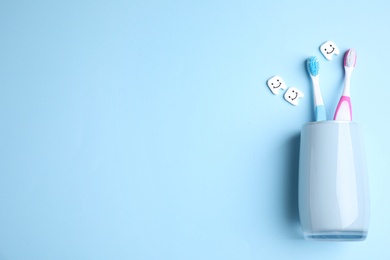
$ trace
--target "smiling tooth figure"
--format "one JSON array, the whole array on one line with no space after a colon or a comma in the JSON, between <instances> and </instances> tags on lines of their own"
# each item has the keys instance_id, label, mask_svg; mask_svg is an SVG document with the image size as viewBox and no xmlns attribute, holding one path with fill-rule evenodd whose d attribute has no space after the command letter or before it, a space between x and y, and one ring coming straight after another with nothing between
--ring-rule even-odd
<instances>
[{"instance_id":1,"label":"smiling tooth figure","mask_svg":"<svg viewBox=\"0 0 390 260\"><path fill-rule=\"evenodd\" d=\"M295 106L297 106L299 104L298 101L299 98L303 98L304 96L302 92L296 88L295 87L291 87L285 92L284 96L285 100L289 102L291 104Z\"/></svg>"},{"instance_id":2,"label":"smiling tooth figure","mask_svg":"<svg viewBox=\"0 0 390 260\"><path fill-rule=\"evenodd\" d=\"M282 90L286 89L286 85L280 76L275 76L271 78L267 81L268 88L269 87L273 94L277 95L279 93L279 89L283 89Z\"/></svg>"},{"instance_id":3,"label":"smiling tooth figure","mask_svg":"<svg viewBox=\"0 0 390 260\"><path fill-rule=\"evenodd\" d=\"M340 51L339 50L337 46L331 41L328 41L326 42L320 46L320 50L321 52L327 60L332 60L333 55L338 55Z\"/></svg>"}]
</instances>

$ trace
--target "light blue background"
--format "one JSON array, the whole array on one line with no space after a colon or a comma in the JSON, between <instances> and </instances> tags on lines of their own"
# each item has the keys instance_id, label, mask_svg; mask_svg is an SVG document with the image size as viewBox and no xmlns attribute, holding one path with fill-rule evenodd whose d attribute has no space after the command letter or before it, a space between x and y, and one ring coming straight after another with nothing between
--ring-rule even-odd
<instances>
[{"instance_id":1,"label":"light blue background","mask_svg":"<svg viewBox=\"0 0 390 260\"><path fill-rule=\"evenodd\" d=\"M389 1L186 1L0 1L0 8L0 259L315 259L390 259L389 242L390 197L389 82ZM304 62L308 56L317 55L321 64L321 85L328 116L332 117L343 86L342 54L350 47L356 48L358 55L357 66L352 76L352 96L354 119L364 125L371 189L371 222L368 240L358 243L304 242L300 229L297 208L297 185L299 133L302 124L313 119L311 88ZM265 82L274 75L280 75L288 85L301 89L306 94L297 107L288 104L281 95L273 96ZM326 61L317 48L327 40L333 40L343 52L332 61Z\"/></svg>"}]
</instances>

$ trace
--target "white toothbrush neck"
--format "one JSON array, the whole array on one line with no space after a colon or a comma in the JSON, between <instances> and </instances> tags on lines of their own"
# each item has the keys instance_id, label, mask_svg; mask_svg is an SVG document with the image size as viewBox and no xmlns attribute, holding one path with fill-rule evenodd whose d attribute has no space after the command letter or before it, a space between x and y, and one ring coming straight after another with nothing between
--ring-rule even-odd
<instances>
[{"instance_id":1,"label":"white toothbrush neck","mask_svg":"<svg viewBox=\"0 0 390 260\"><path fill-rule=\"evenodd\" d=\"M315 106L323 105L324 104L323 101L320 90L319 81L319 75L315 76L311 76L313 87L314 98L314 102Z\"/></svg>"},{"instance_id":2,"label":"white toothbrush neck","mask_svg":"<svg viewBox=\"0 0 390 260\"><path fill-rule=\"evenodd\" d=\"M353 69L353 67L349 67L345 66L344 69L345 67L345 80L344 85L343 96L350 96L350 82L351 76Z\"/></svg>"}]
</instances>

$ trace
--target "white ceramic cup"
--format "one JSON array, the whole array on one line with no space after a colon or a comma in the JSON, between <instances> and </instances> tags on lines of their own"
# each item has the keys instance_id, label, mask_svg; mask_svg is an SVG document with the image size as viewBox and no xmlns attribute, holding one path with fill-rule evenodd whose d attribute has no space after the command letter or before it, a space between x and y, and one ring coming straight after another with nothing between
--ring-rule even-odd
<instances>
[{"instance_id":1,"label":"white ceramic cup","mask_svg":"<svg viewBox=\"0 0 390 260\"><path fill-rule=\"evenodd\" d=\"M346 121L321 121L304 124L301 133L299 172L299 213L304 236L305 239L316 240L354 241L366 239L369 220L369 196L365 154L361 130L358 123Z\"/></svg>"}]
</instances>

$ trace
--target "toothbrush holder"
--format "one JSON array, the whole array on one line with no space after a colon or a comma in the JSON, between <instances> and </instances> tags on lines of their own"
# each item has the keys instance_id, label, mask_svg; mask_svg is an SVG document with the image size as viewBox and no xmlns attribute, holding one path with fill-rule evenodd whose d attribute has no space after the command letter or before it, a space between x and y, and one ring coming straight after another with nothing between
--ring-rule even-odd
<instances>
[{"instance_id":1,"label":"toothbrush holder","mask_svg":"<svg viewBox=\"0 0 390 260\"><path fill-rule=\"evenodd\" d=\"M308 240L339 241L360 241L366 239L369 221L369 198L368 181L365 152L361 129L358 123L347 121L320 121L308 123L302 126L301 135L299 169L299 212L304 238Z\"/></svg>"}]
</instances>

